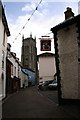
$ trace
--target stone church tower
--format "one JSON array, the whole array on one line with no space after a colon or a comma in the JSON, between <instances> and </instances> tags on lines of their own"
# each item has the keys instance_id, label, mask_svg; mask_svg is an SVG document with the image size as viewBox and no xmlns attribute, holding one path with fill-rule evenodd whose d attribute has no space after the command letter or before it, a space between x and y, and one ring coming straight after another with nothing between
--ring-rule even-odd
<instances>
[{"instance_id":1,"label":"stone church tower","mask_svg":"<svg viewBox=\"0 0 80 120\"><path fill-rule=\"evenodd\" d=\"M36 42L36 38L34 39L32 38L32 34L30 34L30 37L26 38L25 39L23 35L22 40L22 46L21 57L22 67L25 67L30 69L35 72L36 75L37 71L37 53Z\"/></svg>"}]
</instances>

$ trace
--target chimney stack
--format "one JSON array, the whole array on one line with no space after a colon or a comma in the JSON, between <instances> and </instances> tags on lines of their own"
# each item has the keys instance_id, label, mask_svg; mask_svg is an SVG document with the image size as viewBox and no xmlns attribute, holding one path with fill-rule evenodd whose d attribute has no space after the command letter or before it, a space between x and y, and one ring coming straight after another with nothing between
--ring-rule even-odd
<instances>
[{"instance_id":1,"label":"chimney stack","mask_svg":"<svg viewBox=\"0 0 80 120\"><path fill-rule=\"evenodd\" d=\"M69 7L66 8L68 9L64 12L65 16L65 20L69 19L70 17L74 17L74 13L73 13L71 8Z\"/></svg>"},{"instance_id":2,"label":"chimney stack","mask_svg":"<svg viewBox=\"0 0 80 120\"><path fill-rule=\"evenodd\" d=\"M30 34L30 38L32 38L32 31Z\"/></svg>"}]
</instances>

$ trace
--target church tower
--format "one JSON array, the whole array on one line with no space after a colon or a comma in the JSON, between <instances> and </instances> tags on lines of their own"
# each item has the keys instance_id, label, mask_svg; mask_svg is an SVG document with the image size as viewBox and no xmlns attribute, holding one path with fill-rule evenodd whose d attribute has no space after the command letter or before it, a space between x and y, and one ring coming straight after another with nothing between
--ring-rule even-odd
<instances>
[{"instance_id":1,"label":"church tower","mask_svg":"<svg viewBox=\"0 0 80 120\"><path fill-rule=\"evenodd\" d=\"M36 59L37 54L36 41L37 40L32 38L32 34L30 34L30 37L26 38L25 39L23 35L22 38L22 54L21 59L22 65L23 67L27 67L34 71L35 71L36 65L36 61L37 57Z\"/></svg>"},{"instance_id":2,"label":"church tower","mask_svg":"<svg viewBox=\"0 0 80 120\"><path fill-rule=\"evenodd\" d=\"M32 38L32 34L31 32L30 37L26 38L25 39L23 35L22 38L22 52L21 50L22 54L21 57L22 67L28 68L35 72L36 75L37 69L36 71L37 67L37 53L36 42L36 38L34 39Z\"/></svg>"}]
</instances>

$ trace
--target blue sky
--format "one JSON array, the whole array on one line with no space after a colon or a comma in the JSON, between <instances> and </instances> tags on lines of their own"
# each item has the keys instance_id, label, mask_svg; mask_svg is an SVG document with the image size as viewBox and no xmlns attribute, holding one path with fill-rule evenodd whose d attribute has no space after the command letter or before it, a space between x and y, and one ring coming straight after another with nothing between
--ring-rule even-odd
<instances>
[{"instance_id":1,"label":"blue sky","mask_svg":"<svg viewBox=\"0 0 80 120\"><path fill-rule=\"evenodd\" d=\"M6 11L8 18L15 17L13 18L17 19L17 17L21 15L25 15L26 13L26 11L22 11L22 9L25 5L29 5L28 6L32 3L28 2L4 2ZM76 7L77 6L77 2L48 2L48 3L47 7L45 4L44 6L45 2L43 5L43 7L49 10L49 15L52 14L50 15L59 14L57 13L61 14L63 10L64 13L66 7L68 6L72 7L72 6ZM38 10L39 11L41 12L43 8L41 7L39 7ZM31 14L32 11L28 12L30 11L27 11L27 14ZM37 6L37 3L36 4Z\"/></svg>"},{"instance_id":2,"label":"blue sky","mask_svg":"<svg viewBox=\"0 0 80 120\"><path fill-rule=\"evenodd\" d=\"M71 7L73 12L74 12L76 16L78 13L78 4L77 0L76 2L45 2L45 0L43 0L41 4L39 6L37 11L35 11L35 12L31 19L26 26L24 30L21 30L22 28L25 24L32 13L38 4L39 2L39 0L35 2L31 1L32 2L4 2L6 15L9 27L11 34L11 35L8 40L9 44L10 42L12 46L12 51L17 53L17 57L19 57L20 59L21 53L22 40L22 36L24 33L24 37L29 37L31 32L32 32L33 37L37 36L36 37L37 44L38 54L41 53L40 48L40 42L38 38L39 38L43 35L47 35L46 34L51 32L50 29L61 22L64 21L64 11L66 11L66 7ZM52 51L50 52L54 52L54 48L53 41L52 39ZM16 36L18 35L20 31L21 31L21 35L18 36L17 40L15 40ZM51 37L53 37L53 34L50 34Z\"/></svg>"}]
</instances>

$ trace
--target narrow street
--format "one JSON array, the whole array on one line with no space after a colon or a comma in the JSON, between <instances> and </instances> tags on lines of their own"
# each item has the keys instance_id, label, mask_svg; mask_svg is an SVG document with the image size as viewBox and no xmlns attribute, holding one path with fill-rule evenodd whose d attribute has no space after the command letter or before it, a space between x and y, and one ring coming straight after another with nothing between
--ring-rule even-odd
<instances>
[{"instance_id":1,"label":"narrow street","mask_svg":"<svg viewBox=\"0 0 80 120\"><path fill-rule=\"evenodd\" d=\"M74 117L68 113L57 104L57 102L55 102L48 98L47 95L45 95L37 90L37 87L34 86L34 87L27 88L19 91L11 95L6 99L3 101L3 105L2 108L3 108L2 112L2 116L4 116L1 118L65 118L63 119L67 118L74 119L76 118ZM56 98L55 100L57 100Z\"/></svg>"}]
</instances>

